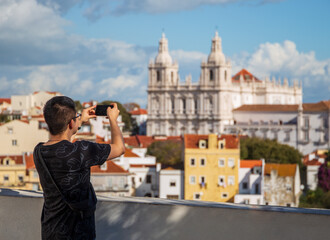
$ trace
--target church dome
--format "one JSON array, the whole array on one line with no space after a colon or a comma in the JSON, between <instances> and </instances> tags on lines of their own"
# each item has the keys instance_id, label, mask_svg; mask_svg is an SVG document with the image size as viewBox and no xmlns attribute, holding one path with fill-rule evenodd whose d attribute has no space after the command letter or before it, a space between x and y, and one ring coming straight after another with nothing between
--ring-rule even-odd
<instances>
[{"instance_id":1,"label":"church dome","mask_svg":"<svg viewBox=\"0 0 330 240\"><path fill-rule=\"evenodd\" d=\"M166 38L164 33L163 32L162 37L159 42L159 49L157 57L156 55L155 63L167 64L171 65L172 63L172 59L168 51L168 42L167 38Z\"/></svg>"},{"instance_id":2,"label":"church dome","mask_svg":"<svg viewBox=\"0 0 330 240\"><path fill-rule=\"evenodd\" d=\"M212 40L212 45L211 52L208 58L208 63L223 64L227 63L226 62L225 56L222 51L221 40L222 39L218 36L218 32L216 32L215 36Z\"/></svg>"}]
</instances>

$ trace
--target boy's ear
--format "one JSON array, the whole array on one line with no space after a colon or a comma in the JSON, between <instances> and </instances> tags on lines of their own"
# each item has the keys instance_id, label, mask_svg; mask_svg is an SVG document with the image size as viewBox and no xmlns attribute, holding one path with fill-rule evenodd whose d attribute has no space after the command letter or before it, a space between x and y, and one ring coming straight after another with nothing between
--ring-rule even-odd
<instances>
[{"instance_id":1,"label":"boy's ear","mask_svg":"<svg viewBox=\"0 0 330 240\"><path fill-rule=\"evenodd\" d=\"M70 131L73 127L72 124L72 122L73 120L71 119L70 123L68 124L69 126Z\"/></svg>"}]
</instances>

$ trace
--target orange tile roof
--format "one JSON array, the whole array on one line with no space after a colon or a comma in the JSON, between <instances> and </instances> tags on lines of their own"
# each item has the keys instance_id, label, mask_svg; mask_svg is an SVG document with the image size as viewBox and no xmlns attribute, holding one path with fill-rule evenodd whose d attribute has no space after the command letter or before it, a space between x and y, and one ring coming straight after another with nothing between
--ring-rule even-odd
<instances>
[{"instance_id":1,"label":"orange tile roof","mask_svg":"<svg viewBox=\"0 0 330 240\"><path fill-rule=\"evenodd\" d=\"M239 83L240 81L241 76L242 76L244 81L246 82L251 81L251 83L254 78L255 82L263 82L257 78L248 71L245 69L243 69L240 71L232 77L232 82L234 82Z\"/></svg>"},{"instance_id":2,"label":"orange tile roof","mask_svg":"<svg viewBox=\"0 0 330 240\"><path fill-rule=\"evenodd\" d=\"M252 104L250 105L243 105L233 110L234 111L244 111L263 112L297 112L300 105L296 104ZM302 104L304 113L305 112L313 112L326 111L330 110L330 100L328 101L322 101L315 103L304 103Z\"/></svg>"},{"instance_id":3,"label":"orange tile roof","mask_svg":"<svg viewBox=\"0 0 330 240\"><path fill-rule=\"evenodd\" d=\"M252 167L262 166L262 160L240 160L240 168L254 168Z\"/></svg>"},{"instance_id":4,"label":"orange tile roof","mask_svg":"<svg viewBox=\"0 0 330 240\"><path fill-rule=\"evenodd\" d=\"M282 164L266 163L265 166L265 170L264 175L270 175L272 169L273 170L277 170L277 172L278 176L285 177L289 176L290 177L294 177L296 173L297 164Z\"/></svg>"},{"instance_id":5,"label":"orange tile roof","mask_svg":"<svg viewBox=\"0 0 330 240\"><path fill-rule=\"evenodd\" d=\"M54 92L50 91L44 91L49 94L54 95L58 94L60 92L52 91ZM32 94L34 95L42 91L36 91Z\"/></svg>"},{"instance_id":6,"label":"orange tile roof","mask_svg":"<svg viewBox=\"0 0 330 240\"><path fill-rule=\"evenodd\" d=\"M142 135L141 135L134 135L136 136L125 137L124 140L125 144L129 145L128 146L140 148L146 148L151 144L154 142L159 141L165 141L169 140L179 142L183 141L182 140L180 136L159 137L146 136Z\"/></svg>"},{"instance_id":7,"label":"orange tile roof","mask_svg":"<svg viewBox=\"0 0 330 240\"><path fill-rule=\"evenodd\" d=\"M25 156L26 169L28 170L29 169L35 169L34 158L33 160L33 155L31 152L29 155L25 154L24 156Z\"/></svg>"},{"instance_id":8,"label":"orange tile roof","mask_svg":"<svg viewBox=\"0 0 330 240\"><path fill-rule=\"evenodd\" d=\"M187 134L186 134L184 136L184 140L185 148L199 148L199 140L208 140L208 135ZM239 141L237 136L235 135L221 135L221 136L217 138L217 140L221 140L225 139L226 144L225 148L230 149L234 149L238 148L238 145Z\"/></svg>"},{"instance_id":9,"label":"orange tile roof","mask_svg":"<svg viewBox=\"0 0 330 240\"><path fill-rule=\"evenodd\" d=\"M124 157L139 157L140 159L140 156L134 153L134 151L133 153L131 149L126 148L125 150Z\"/></svg>"},{"instance_id":10,"label":"orange tile roof","mask_svg":"<svg viewBox=\"0 0 330 240\"><path fill-rule=\"evenodd\" d=\"M94 173L107 173L112 174L110 173L123 174L129 174L129 172L118 165L112 161L107 161L107 166L106 170L101 170L101 166L92 166L91 168L91 172Z\"/></svg>"},{"instance_id":11,"label":"orange tile roof","mask_svg":"<svg viewBox=\"0 0 330 240\"><path fill-rule=\"evenodd\" d=\"M9 158L14 161L15 161L15 164L23 164L23 156L21 155L2 155L1 154L0 159L1 164L5 158Z\"/></svg>"},{"instance_id":12,"label":"orange tile roof","mask_svg":"<svg viewBox=\"0 0 330 240\"><path fill-rule=\"evenodd\" d=\"M147 114L147 110L143 109L136 109L138 110L134 110L128 113L132 114L130 115L146 115Z\"/></svg>"},{"instance_id":13,"label":"orange tile roof","mask_svg":"<svg viewBox=\"0 0 330 240\"><path fill-rule=\"evenodd\" d=\"M323 165L321 164L323 163L319 162L319 158L327 159L325 158L327 158L326 153L325 155L326 150L318 149L320 150L316 150L311 153L304 156L303 159L303 163L305 166L316 165ZM315 156L312 160L308 160L310 159L310 155L311 155L314 154Z\"/></svg>"},{"instance_id":14,"label":"orange tile roof","mask_svg":"<svg viewBox=\"0 0 330 240\"><path fill-rule=\"evenodd\" d=\"M6 103L11 104L11 99L9 98L0 98L0 105L6 102Z\"/></svg>"},{"instance_id":15,"label":"orange tile roof","mask_svg":"<svg viewBox=\"0 0 330 240\"><path fill-rule=\"evenodd\" d=\"M156 164L130 164L130 167L133 168L155 168L156 166Z\"/></svg>"}]
</instances>

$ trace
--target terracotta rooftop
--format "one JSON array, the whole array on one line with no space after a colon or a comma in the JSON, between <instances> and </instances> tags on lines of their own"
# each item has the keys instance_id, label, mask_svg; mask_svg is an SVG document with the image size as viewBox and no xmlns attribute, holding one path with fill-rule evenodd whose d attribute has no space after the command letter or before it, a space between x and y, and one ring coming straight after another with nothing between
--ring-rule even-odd
<instances>
[{"instance_id":1,"label":"terracotta rooftop","mask_svg":"<svg viewBox=\"0 0 330 240\"><path fill-rule=\"evenodd\" d=\"M156 166L156 164L130 164L130 168L155 168Z\"/></svg>"},{"instance_id":2,"label":"terracotta rooftop","mask_svg":"<svg viewBox=\"0 0 330 240\"><path fill-rule=\"evenodd\" d=\"M11 103L11 99L9 98L0 98L0 105L4 103L12 104Z\"/></svg>"},{"instance_id":3,"label":"terracotta rooftop","mask_svg":"<svg viewBox=\"0 0 330 240\"><path fill-rule=\"evenodd\" d=\"M273 170L277 170L277 175L283 177L294 177L296 173L297 164L280 164L266 163L265 166L265 170L264 175L270 175L272 169Z\"/></svg>"},{"instance_id":4,"label":"terracotta rooftop","mask_svg":"<svg viewBox=\"0 0 330 240\"><path fill-rule=\"evenodd\" d=\"M147 114L147 110L143 109L136 109L138 110L134 110L129 113L132 115L146 115Z\"/></svg>"},{"instance_id":5,"label":"terracotta rooftop","mask_svg":"<svg viewBox=\"0 0 330 240\"><path fill-rule=\"evenodd\" d=\"M112 174L110 173L123 174L129 174L129 172L113 162L114 161L107 161L106 164L106 168L105 170L101 170L101 166L92 166L91 168L91 172L94 173L107 173Z\"/></svg>"},{"instance_id":6,"label":"terracotta rooftop","mask_svg":"<svg viewBox=\"0 0 330 240\"><path fill-rule=\"evenodd\" d=\"M322 165L322 163L318 160L322 159L324 160L324 162L327 157L326 153L327 153L328 150L323 149L319 149L312 152L313 153L308 154L303 157L303 164L307 166L316 165Z\"/></svg>"},{"instance_id":7,"label":"terracotta rooftop","mask_svg":"<svg viewBox=\"0 0 330 240\"><path fill-rule=\"evenodd\" d=\"M234 111L242 111L261 112L297 112L300 105L296 104L252 104L250 105L243 105L233 110ZM330 100L328 101L322 101L315 103L304 103L302 104L304 113L305 112L313 112L326 111L330 110Z\"/></svg>"},{"instance_id":8,"label":"terracotta rooftop","mask_svg":"<svg viewBox=\"0 0 330 240\"><path fill-rule=\"evenodd\" d=\"M25 156L26 167L27 171L29 169L35 169L34 158L33 160L33 155L31 152L29 155L25 154L24 156Z\"/></svg>"},{"instance_id":9,"label":"terracotta rooftop","mask_svg":"<svg viewBox=\"0 0 330 240\"><path fill-rule=\"evenodd\" d=\"M185 148L199 148L199 141L202 140L208 140L208 135L187 134L186 134L184 136L184 140ZM217 138L217 140L221 140L225 139L226 145L225 143L225 148L230 149L234 149L238 148L238 145L239 141L237 136L235 135L221 135L221 136Z\"/></svg>"},{"instance_id":10,"label":"terracotta rooftop","mask_svg":"<svg viewBox=\"0 0 330 240\"><path fill-rule=\"evenodd\" d=\"M133 153L131 149L126 148L125 150L124 157L136 157L140 158L140 156L134 153L134 151Z\"/></svg>"},{"instance_id":11,"label":"terracotta rooftop","mask_svg":"<svg viewBox=\"0 0 330 240\"><path fill-rule=\"evenodd\" d=\"M23 164L23 156L21 155L1 155L0 158L0 163L3 163L3 160L6 158L8 158L15 161L15 164Z\"/></svg>"},{"instance_id":12,"label":"terracotta rooftop","mask_svg":"<svg viewBox=\"0 0 330 240\"><path fill-rule=\"evenodd\" d=\"M124 140L125 144L132 147L141 148L146 148L151 144L154 142L159 141L164 141L169 140L174 141L181 142L182 140L180 136L176 136L160 137L156 137L140 135L134 135L136 136L125 137Z\"/></svg>"},{"instance_id":13,"label":"terracotta rooftop","mask_svg":"<svg viewBox=\"0 0 330 240\"><path fill-rule=\"evenodd\" d=\"M234 82L239 83L240 81L241 76L243 79L243 81L248 82L252 82L254 80L256 82L263 82L257 78L248 71L245 69L243 69L240 71L232 77L232 82Z\"/></svg>"},{"instance_id":14,"label":"terracotta rooftop","mask_svg":"<svg viewBox=\"0 0 330 240\"><path fill-rule=\"evenodd\" d=\"M250 168L262 166L262 160L240 160L240 168Z\"/></svg>"}]
</instances>

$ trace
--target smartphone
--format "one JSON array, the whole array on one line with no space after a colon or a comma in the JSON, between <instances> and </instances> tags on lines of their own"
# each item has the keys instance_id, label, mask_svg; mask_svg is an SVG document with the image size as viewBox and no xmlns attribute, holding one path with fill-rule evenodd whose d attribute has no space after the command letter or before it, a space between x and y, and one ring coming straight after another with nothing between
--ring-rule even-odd
<instances>
[{"instance_id":1,"label":"smartphone","mask_svg":"<svg viewBox=\"0 0 330 240\"><path fill-rule=\"evenodd\" d=\"M107 111L108 107L113 108L113 105L98 105L96 106L95 115L100 116L107 116Z\"/></svg>"}]
</instances>

